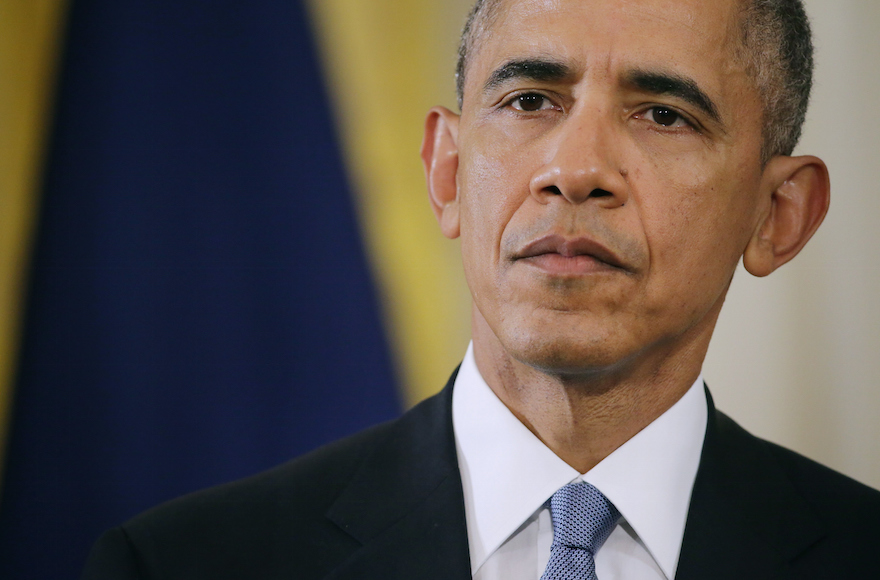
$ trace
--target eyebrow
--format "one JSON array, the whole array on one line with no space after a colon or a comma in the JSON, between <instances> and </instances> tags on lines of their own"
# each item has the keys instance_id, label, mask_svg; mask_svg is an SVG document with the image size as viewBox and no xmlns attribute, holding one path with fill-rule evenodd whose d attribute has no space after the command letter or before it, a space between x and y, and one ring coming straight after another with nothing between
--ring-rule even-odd
<instances>
[{"instance_id":1,"label":"eyebrow","mask_svg":"<svg viewBox=\"0 0 880 580\"><path fill-rule=\"evenodd\" d=\"M693 79L673 73L642 70L637 69L628 73L625 77L627 83L643 91L659 95L670 95L683 100L698 108L716 122L721 122L717 107L711 99L698 85Z\"/></svg>"},{"instance_id":2,"label":"eyebrow","mask_svg":"<svg viewBox=\"0 0 880 580\"><path fill-rule=\"evenodd\" d=\"M562 62L550 59L534 58L536 59L519 59L509 61L493 71L484 85L483 92L489 92L511 79L522 79L539 82L556 82L563 81L573 76L573 71L569 66Z\"/></svg>"}]
</instances>

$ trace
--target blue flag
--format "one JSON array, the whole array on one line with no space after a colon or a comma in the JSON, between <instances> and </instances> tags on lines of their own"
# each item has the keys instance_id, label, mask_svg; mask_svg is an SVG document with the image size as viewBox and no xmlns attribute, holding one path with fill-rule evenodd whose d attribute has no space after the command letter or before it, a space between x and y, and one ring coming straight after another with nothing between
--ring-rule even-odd
<instances>
[{"instance_id":1,"label":"blue flag","mask_svg":"<svg viewBox=\"0 0 880 580\"><path fill-rule=\"evenodd\" d=\"M0 513L0 579L77 578L90 546L102 531L157 503L193 490L251 474L399 413L399 395L332 116L305 10L301 3L272 0L76 0L71 3L29 288Z\"/></svg>"}]
</instances>

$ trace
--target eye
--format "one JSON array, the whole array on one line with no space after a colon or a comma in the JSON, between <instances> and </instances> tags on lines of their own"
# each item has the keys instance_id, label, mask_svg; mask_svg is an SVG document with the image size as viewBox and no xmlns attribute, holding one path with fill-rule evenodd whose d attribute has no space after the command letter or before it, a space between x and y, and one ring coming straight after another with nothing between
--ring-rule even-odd
<instances>
[{"instance_id":1,"label":"eye","mask_svg":"<svg viewBox=\"0 0 880 580\"><path fill-rule=\"evenodd\" d=\"M690 127L691 123L682 115L674 109L664 106L655 106L646 110L641 116L644 118L664 127L671 127L675 128L682 127Z\"/></svg>"},{"instance_id":2,"label":"eye","mask_svg":"<svg viewBox=\"0 0 880 580\"><path fill-rule=\"evenodd\" d=\"M546 110L554 108L552 104L548 98L540 94L534 93L525 93L516 96L509 101L509 105L516 110L527 112L532 112L542 110Z\"/></svg>"}]
</instances>

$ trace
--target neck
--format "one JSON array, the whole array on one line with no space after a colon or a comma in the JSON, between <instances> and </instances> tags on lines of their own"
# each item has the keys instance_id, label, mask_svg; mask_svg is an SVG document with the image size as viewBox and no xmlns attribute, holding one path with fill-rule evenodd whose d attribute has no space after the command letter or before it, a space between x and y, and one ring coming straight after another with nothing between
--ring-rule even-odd
<instances>
[{"instance_id":1,"label":"neck","mask_svg":"<svg viewBox=\"0 0 880 580\"><path fill-rule=\"evenodd\" d=\"M697 379L708 345L709 336L698 335L673 353L657 353L612 369L594 370L580 374L565 373L555 374L540 370L519 361L503 348L484 320L474 320L474 351L477 367L491 389L521 422L558 456L580 473L585 473L666 411L679 400Z\"/></svg>"}]
</instances>

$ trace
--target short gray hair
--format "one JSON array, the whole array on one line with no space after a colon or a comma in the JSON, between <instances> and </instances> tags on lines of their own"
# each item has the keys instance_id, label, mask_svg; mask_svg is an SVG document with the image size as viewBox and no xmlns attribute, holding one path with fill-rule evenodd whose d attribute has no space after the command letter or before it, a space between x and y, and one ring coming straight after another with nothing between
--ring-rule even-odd
<instances>
[{"instance_id":1,"label":"short gray hair","mask_svg":"<svg viewBox=\"0 0 880 580\"><path fill-rule=\"evenodd\" d=\"M474 53L476 45L482 38L487 30L497 17L499 10L500 0L476 0L466 20L459 43L457 64L455 77L456 83L456 91L459 108L462 108L465 78L469 62L469 56Z\"/></svg>"},{"instance_id":2,"label":"short gray hair","mask_svg":"<svg viewBox=\"0 0 880 580\"><path fill-rule=\"evenodd\" d=\"M775 155L791 155L800 137L811 92L813 69L813 49L810 25L801 0L743 0L740 28L741 46L738 52L749 73L755 80L763 106L763 131L762 158L765 162ZM477 0L469 14L461 36L456 71L456 88L459 107L463 105L464 85L470 56L498 15L502 0Z\"/></svg>"},{"instance_id":3,"label":"short gray hair","mask_svg":"<svg viewBox=\"0 0 880 580\"><path fill-rule=\"evenodd\" d=\"M790 155L799 141L809 102L814 64L811 28L801 0L748 0L743 12L740 31L741 37L742 56L749 72L755 80L763 104L763 137L762 156L765 161L776 155Z\"/></svg>"}]
</instances>

